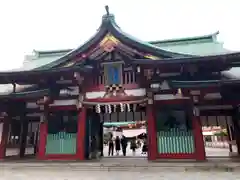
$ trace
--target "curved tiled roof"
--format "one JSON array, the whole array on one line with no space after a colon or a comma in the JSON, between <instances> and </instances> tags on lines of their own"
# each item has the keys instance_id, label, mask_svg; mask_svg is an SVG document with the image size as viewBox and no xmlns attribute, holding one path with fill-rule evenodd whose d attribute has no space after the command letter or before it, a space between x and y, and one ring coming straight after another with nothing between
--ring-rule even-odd
<instances>
[{"instance_id":1,"label":"curved tiled roof","mask_svg":"<svg viewBox=\"0 0 240 180\"><path fill-rule=\"evenodd\" d=\"M216 36L218 35L218 32L208 35L198 36L175 39L147 42L150 44L155 44L153 45L158 46L162 49L167 50L171 52L178 53L182 53L197 56L219 55L220 54L232 53L233 51L228 50L223 47L223 43L221 43L216 40ZM48 50L44 51L44 50L40 51L34 50L34 56L29 56L31 57L26 58L24 65L22 68L25 70L29 70L31 69L38 68L47 64L50 64L67 54L74 50L70 49L60 49L58 50Z\"/></svg>"},{"instance_id":2,"label":"curved tiled roof","mask_svg":"<svg viewBox=\"0 0 240 180\"><path fill-rule=\"evenodd\" d=\"M142 41L135 38L122 31L117 24L116 24L114 15L110 14L107 14L102 17L102 22L100 27L95 35L89 40L79 47L73 50L71 50L61 57L49 63L39 67L36 67L42 69L55 67L70 60L76 56L77 55L85 52L91 48L93 46L98 43L104 38L107 33L111 34L120 40L123 44L128 44L126 45L131 46L134 48L158 57L170 58L177 57L188 57L192 55L190 55L164 50L159 47L147 42ZM41 54L46 54L49 52L38 52ZM57 51L52 51L53 54L57 52L58 53ZM64 50L62 50L58 52L64 52Z\"/></svg>"}]
</instances>

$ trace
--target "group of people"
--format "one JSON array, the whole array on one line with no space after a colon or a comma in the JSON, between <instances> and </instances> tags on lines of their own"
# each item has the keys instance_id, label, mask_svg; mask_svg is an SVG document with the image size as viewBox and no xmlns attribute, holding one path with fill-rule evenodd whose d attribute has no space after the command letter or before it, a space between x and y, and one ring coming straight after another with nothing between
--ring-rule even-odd
<instances>
[{"instance_id":1,"label":"group of people","mask_svg":"<svg viewBox=\"0 0 240 180\"><path fill-rule=\"evenodd\" d=\"M113 156L114 152L114 145L115 147L116 153L118 156L120 151L122 148L122 152L124 156L126 156L126 152L127 144L128 143L126 137L124 136L121 137L121 140L119 136L116 136L115 140L113 137L113 135L111 135L109 140L108 143L109 148L108 152L108 156Z\"/></svg>"},{"instance_id":2,"label":"group of people","mask_svg":"<svg viewBox=\"0 0 240 180\"><path fill-rule=\"evenodd\" d=\"M116 138L113 138L113 135L111 135L109 140L108 143L108 156L113 156L114 154L114 149L115 147L116 155L118 156L121 149L124 157L125 155L126 157L126 151L128 143L128 142L125 136L124 135L120 138L119 136L116 136ZM132 139L130 143L130 148L132 151L133 156L135 156L136 150L136 149L141 147L141 143L140 140L136 141L135 139ZM143 142L142 150L142 154L146 154L148 150L147 146L147 142L145 139Z\"/></svg>"},{"instance_id":3,"label":"group of people","mask_svg":"<svg viewBox=\"0 0 240 180\"><path fill-rule=\"evenodd\" d=\"M113 136L111 133L108 142L107 140L108 148L108 156L113 156L114 154L114 148L115 150L117 157L122 149L122 152L123 156L126 156L126 154L128 143L128 139L123 135L122 134L121 139L119 136L113 137ZM97 159L103 156L103 151L101 145L100 147L100 142L98 137L97 136L93 136L91 139L91 143L90 147L91 147L89 157L91 159ZM142 154L147 154L148 148L146 139L143 140L143 144L141 139L136 140L136 138L134 138L130 140L130 149L132 150L132 154L134 157L136 153L136 149L143 147L142 148Z\"/></svg>"}]
</instances>

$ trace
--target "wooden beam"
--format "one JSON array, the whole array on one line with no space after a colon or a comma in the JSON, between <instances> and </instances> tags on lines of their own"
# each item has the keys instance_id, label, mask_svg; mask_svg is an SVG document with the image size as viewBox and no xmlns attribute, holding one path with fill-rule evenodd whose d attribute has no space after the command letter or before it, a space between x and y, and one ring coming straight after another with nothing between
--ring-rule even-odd
<instances>
[{"instance_id":1,"label":"wooden beam","mask_svg":"<svg viewBox=\"0 0 240 180\"><path fill-rule=\"evenodd\" d=\"M200 112L200 116L231 116L232 114L232 110L220 109L222 110L201 110Z\"/></svg>"}]
</instances>

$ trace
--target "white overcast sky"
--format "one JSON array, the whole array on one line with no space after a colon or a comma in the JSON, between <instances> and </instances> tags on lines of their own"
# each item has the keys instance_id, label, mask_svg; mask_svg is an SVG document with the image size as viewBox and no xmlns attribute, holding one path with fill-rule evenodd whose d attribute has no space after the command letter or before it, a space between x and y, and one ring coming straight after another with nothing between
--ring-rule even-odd
<instances>
[{"instance_id":1,"label":"white overcast sky","mask_svg":"<svg viewBox=\"0 0 240 180\"><path fill-rule=\"evenodd\" d=\"M218 30L220 31L219 39L224 42L226 48L236 50L240 50L240 30L239 26L240 18L240 0L0 0L0 20L1 24L0 31L0 57L1 63L0 70L6 70L20 67L24 59L25 53L31 53L33 49L42 50L74 48L80 45L95 33L101 22L101 18L105 11L104 6L109 4L110 13L113 13L119 26L126 32L138 38L146 41L167 39L200 35L210 34Z\"/></svg>"}]
</instances>

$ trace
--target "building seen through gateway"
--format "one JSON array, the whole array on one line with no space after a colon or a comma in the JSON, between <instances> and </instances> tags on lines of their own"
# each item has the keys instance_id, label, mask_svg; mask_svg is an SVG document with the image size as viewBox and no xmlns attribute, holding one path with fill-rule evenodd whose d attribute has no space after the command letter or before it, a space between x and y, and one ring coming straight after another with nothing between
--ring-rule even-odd
<instances>
[{"instance_id":1,"label":"building seen through gateway","mask_svg":"<svg viewBox=\"0 0 240 180\"><path fill-rule=\"evenodd\" d=\"M215 40L219 32L203 36L150 42L141 41L124 32L117 23L113 14L106 7L107 13L103 15L101 24L95 35L81 46L75 49L47 51L39 51L35 50L33 55L26 56L23 68L15 71L0 72L0 83L10 87L0 93L1 118L0 123L0 160L14 155L20 158L30 155L41 160L55 159L78 160L92 159L91 152L99 152L99 156L108 157L107 151L107 145L111 139L115 140L117 136L126 138L127 148L131 148L131 142L138 140L147 145L147 153L141 156L147 156L148 160L165 159L184 159L205 160L208 156L207 148L220 141L219 136L224 135L224 148L232 155L240 156L240 128L239 124L240 84L238 69L240 65L240 53L231 51L223 48L223 44ZM206 128L219 127L214 129ZM107 134L111 134L111 138Z\"/></svg>"}]
</instances>

